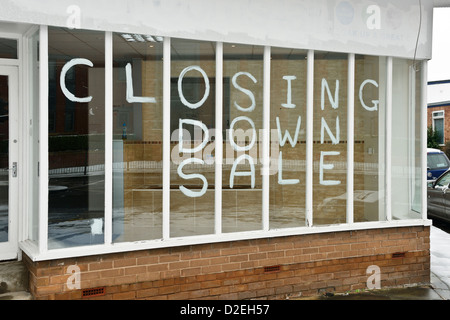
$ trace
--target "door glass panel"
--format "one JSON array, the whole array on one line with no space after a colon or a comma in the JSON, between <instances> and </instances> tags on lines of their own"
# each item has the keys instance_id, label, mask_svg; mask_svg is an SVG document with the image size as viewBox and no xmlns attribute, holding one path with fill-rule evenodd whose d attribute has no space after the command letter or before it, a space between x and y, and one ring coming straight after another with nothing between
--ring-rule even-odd
<instances>
[{"instance_id":1,"label":"door glass panel","mask_svg":"<svg viewBox=\"0 0 450 320\"><path fill-rule=\"evenodd\" d=\"M104 151L105 117L105 76L104 33L84 30L72 30L61 28L49 28L49 106L48 110L49 156L48 246L51 249L100 244L104 242L104 169L105 155Z\"/></svg>"},{"instance_id":2,"label":"door glass panel","mask_svg":"<svg viewBox=\"0 0 450 320\"><path fill-rule=\"evenodd\" d=\"M10 39L0 38L0 58L9 59L17 59L17 52L18 44L16 39Z\"/></svg>"},{"instance_id":3,"label":"door glass panel","mask_svg":"<svg viewBox=\"0 0 450 320\"><path fill-rule=\"evenodd\" d=\"M8 171L9 163L9 123L8 100L8 76L0 76L0 242L8 242L8 208L9 200L8 202L9 194L9 169Z\"/></svg>"}]
</instances>

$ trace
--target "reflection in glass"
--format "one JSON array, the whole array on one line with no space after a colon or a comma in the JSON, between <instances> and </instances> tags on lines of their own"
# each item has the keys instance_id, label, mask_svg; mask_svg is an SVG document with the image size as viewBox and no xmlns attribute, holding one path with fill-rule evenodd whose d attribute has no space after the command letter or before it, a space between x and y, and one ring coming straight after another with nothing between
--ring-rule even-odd
<instances>
[{"instance_id":1,"label":"reflection in glass","mask_svg":"<svg viewBox=\"0 0 450 320\"><path fill-rule=\"evenodd\" d=\"M9 113L8 76L0 76L0 242L8 242L8 231L9 221L8 217L9 197L9 148Z\"/></svg>"},{"instance_id":2,"label":"reflection in glass","mask_svg":"<svg viewBox=\"0 0 450 320\"><path fill-rule=\"evenodd\" d=\"M104 58L104 34L100 32L64 29L49 27L49 140L49 169L48 234L49 240L48 245L50 249L103 243L104 209L104 140L105 96L104 85L105 81ZM59 82L62 72L64 81Z\"/></svg>"},{"instance_id":3,"label":"reflection in glass","mask_svg":"<svg viewBox=\"0 0 450 320\"><path fill-rule=\"evenodd\" d=\"M162 102L162 59L163 49L162 38L142 35L114 34L113 51L114 70L113 83L113 130L114 134L113 143L113 233L115 242L158 239L162 237L162 118L163 111ZM132 87L133 97L129 96Z\"/></svg>"},{"instance_id":4,"label":"reflection in glass","mask_svg":"<svg viewBox=\"0 0 450 320\"><path fill-rule=\"evenodd\" d=\"M305 198L306 186L305 182L306 174L305 168L306 152L306 80L307 68L306 51L276 48L271 48L271 148L272 152L271 159L277 166L272 167L270 178L270 229L305 226Z\"/></svg>"}]
</instances>

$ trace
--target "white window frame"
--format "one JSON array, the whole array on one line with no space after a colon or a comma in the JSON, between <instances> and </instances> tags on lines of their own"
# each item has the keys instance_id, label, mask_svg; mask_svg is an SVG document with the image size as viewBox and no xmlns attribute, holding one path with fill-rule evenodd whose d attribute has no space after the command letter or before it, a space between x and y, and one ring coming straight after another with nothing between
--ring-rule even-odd
<instances>
[{"instance_id":1,"label":"white window frame","mask_svg":"<svg viewBox=\"0 0 450 320\"><path fill-rule=\"evenodd\" d=\"M105 244L48 250L48 92L48 26L40 26L40 127L39 131L40 147L39 163L40 167L39 191L41 191L39 205L39 244L26 239L19 246L35 261L161 248L253 239L345 231L410 226L430 226L431 222L426 215L426 190L422 194L422 218L411 220L393 220L391 212L390 153L386 152L384 162L386 177L384 189L386 217L386 221L354 222L353 215L353 173L354 111L355 57L353 53L348 54L348 143L347 202L346 223L341 224L314 226L313 219L313 127L309 125L306 132L306 222L304 227L280 229L271 229L269 223L269 175L263 177L263 196L262 225L261 230L231 233L222 233L221 191L222 163L217 159L222 159L222 148L216 148L215 179L215 228L214 234L174 238L170 236L170 71L171 61L170 57L171 39L164 37L163 48L163 210L162 239L133 242L113 243L112 236L112 112L105 112ZM112 110L113 96L112 69L113 41L111 32L105 32L105 110ZM270 49L267 45L264 49L263 128L270 128ZM391 146L392 70L392 58L388 56L386 70L386 114L385 151ZM314 50L308 50L307 59L307 74L306 123L312 123L313 116ZM216 143L222 145L222 81L216 81ZM223 43L216 42L216 79L223 77ZM263 137L263 169L268 171L270 143L269 129ZM421 127L422 137L426 137L426 111L421 116ZM423 101L426 101L426 77L423 78L421 88ZM426 156L422 157L422 170L426 170ZM426 176L424 171L422 185L426 186ZM423 60L422 65L425 71L427 62ZM426 142L421 147L425 150Z\"/></svg>"}]
</instances>

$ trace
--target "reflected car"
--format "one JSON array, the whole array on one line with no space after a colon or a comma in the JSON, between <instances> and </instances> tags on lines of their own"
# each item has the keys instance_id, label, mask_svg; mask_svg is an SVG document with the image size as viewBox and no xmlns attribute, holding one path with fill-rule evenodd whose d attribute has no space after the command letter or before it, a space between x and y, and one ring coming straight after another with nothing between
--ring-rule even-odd
<instances>
[{"instance_id":1,"label":"reflected car","mask_svg":"<svg viewBox=\"0 0 450 320\"><path fill-rule=\"evenodd\" d=\"M427 151L427 180L436 180L442 174L450 168L450 162L448 158L444 152L438 149L428 148Z\"/></svg>"},{"instance_id":2,"label":"reflected car","mask_svg":"<svg viewBox=\"0 0 450 320\"><path fill-rule=\"evenodd\" d=\"M379 202L378 191L366 190L354 190L353 199L354 197L354 221L369 221L378 220L378 208ZM347 205L347 192L339 196L325 198L317 207L318 212L317 216L328 221L332 221L329 223L342 223L345 221L335 220L331 219L336 218L336 214L345 212ZM318 221L315 217L313 221Z\"/></svg>"},{"instance_id":3,"label":"reflected car","mask_svg":"<svg viewBox=\"0 0 450 320\"><path fill-rule=\"evenodd\" d=\"M445 220L450 222L450 170L448 170L437 179L438 180L428 182L427 195L427 212L429 217L434 217L440 219Z\"/></svg>"}]
</instances>

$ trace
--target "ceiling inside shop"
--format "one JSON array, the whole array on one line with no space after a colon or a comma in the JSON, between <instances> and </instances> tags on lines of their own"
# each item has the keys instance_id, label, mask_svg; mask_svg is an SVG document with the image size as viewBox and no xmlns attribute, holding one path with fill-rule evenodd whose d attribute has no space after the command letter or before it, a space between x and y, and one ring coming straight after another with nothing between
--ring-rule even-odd
<instances>
[{"instance_id":1,"label":"ceiling inside shop","mask_svg":"<svg viewBox=\"0 0 450 320\"><path fill-rule=\"evenodd\" d=\"M96 31L74 30L50 27L49 30L49 55L72 57L76 51L76 57L88 59L95 63L103 64L105 51L104 40L104 33ZM120 34L114 33L114 46L113 50L115 60L119 59L123 57L131 58L162 57L162 42L150 42L128 41ZM171 44L171 58L176 60L183 59L190 59L193 57L210 60L215 59L216 42L186 40L182 39L172 39ZM224 43L224 56L231 59L244 57L249 59L256 58L261 59L263 55L263 46ZM306 51L280 48L272 48L272 55L283 54L283 55L296 54L306 54Z\"/></svg>"}]
</instances>

